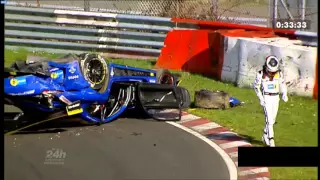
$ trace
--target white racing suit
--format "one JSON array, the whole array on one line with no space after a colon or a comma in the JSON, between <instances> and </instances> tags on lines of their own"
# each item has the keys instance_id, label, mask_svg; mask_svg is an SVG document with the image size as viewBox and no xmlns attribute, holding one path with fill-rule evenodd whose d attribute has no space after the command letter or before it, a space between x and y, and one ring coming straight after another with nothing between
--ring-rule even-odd
<instances>
[{"instance_id":1,"label":"white racing suit","mask_svg":"<svg viewBox=\"0 0 320 180\"><path fill-rule=\"evenodd\" d=\"M260 105L263 107L265 118L265 122L264 133L262 138L265 144L269 146L274 147L275 146L274 139L274 131L273 126L276 120L277 115L278 111L279 101L279 96L280 90L282 93L282 98L286 103L288 100L287 93L287 89L284 81L283 74L280 70L274 75L273 79L269 79L271 78L262 70L256 74L256 78L254 83L253 86L256 93L260 101Z\"/></svg>"}]
</instances>

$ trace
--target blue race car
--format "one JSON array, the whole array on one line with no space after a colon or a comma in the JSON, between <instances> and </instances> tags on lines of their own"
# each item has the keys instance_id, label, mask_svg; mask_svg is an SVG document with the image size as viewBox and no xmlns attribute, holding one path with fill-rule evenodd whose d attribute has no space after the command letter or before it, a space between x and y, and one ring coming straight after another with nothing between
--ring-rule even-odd
<instances>
[{"instance_id":1,"label":"blue race car","mask_svg":"<svg viewBox=\"0 0 320 180\"><path fill-rule=\"evenodd\" d=\"M68 116L77 115L88 122L100 124L112 121L128 109L140 110L151 117L158 120L181 120L182 110L189 107L190 103L190 95L187 89L177 86L178 78L166 70L150 70L109 63L106 62L100 55L85 53L77 55L71 54L53 60L41 57L34 57L30 60L14 62L10 68L5 68L4 88L5 98L5 104L14 105L23 111L24 116L30 116L51 115L57 112L65 112ZM158 115L164 112L168 112L168 108L177 114L168 116Z\"/></svg>"}]
</instances>

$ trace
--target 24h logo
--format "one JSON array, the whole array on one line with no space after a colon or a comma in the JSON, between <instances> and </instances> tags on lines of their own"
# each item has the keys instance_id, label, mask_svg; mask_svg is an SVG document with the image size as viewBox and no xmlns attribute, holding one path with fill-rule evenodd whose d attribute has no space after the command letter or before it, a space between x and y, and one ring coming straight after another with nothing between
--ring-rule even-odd
<instances>
[{"instance_id":1,"label":"24h logo","mask_svg":"<svg viewBox=\"0 0 320 180\"><path fill-rule=\"evenodd\" d=\"M52 148L51 150L47 150L46 152L46 156L44 164L64 164L64 160L66 157L66 151L65 153L62 149L58 149Z\"/></svg>"}]
</instances>

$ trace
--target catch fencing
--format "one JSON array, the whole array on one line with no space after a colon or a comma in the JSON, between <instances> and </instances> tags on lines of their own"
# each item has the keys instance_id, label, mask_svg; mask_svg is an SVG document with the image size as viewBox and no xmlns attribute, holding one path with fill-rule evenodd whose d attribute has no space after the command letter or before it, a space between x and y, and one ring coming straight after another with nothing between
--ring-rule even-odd
<instances>
[{"instance_id":1,"label":"catch fencing","mask_svg":"<svg viewBox=\"0 0 320 180\"><path fill-rule=\"evenodd\" d=\"M236 0L158 0L103 0L105 1L97 0L65 0L63 1L59 0L55 1L47 0L28 1L22 0L8 1L8 4L12 5L47 8L71 10L76 10L92 12L99 12L118 13L132 15L154 16L159 17L171 17L192 19L217 21L238 23L245 24L253 24L266 27L269 22L269 14L268 7L264 6L256 8L255 6L264 3L265 0L261 0L258 2L255 0L249 5L242 1Z\"/></svg>"},{"instance_id":2,"label":"catch fencing","mask_svg":"<svg viewBox=\"0 0 320 180\"><path fill-rule=\"evenodd\" d=\"M313 32L317 32L318 22L318 9L318 0L234 0L102 0L104 1L98 0L9 0L8 4L13 4L21 6L29 6L58 9L81 10L93 12L102 12L117 13L133 15L141 15L163 17L172 17L188 19L206 20L226 22L230 22L240 24L253 24L270 27L274 25L273 19L283 19L308 20L311 22L309 31Z\"/></svg>"}]
</instances>

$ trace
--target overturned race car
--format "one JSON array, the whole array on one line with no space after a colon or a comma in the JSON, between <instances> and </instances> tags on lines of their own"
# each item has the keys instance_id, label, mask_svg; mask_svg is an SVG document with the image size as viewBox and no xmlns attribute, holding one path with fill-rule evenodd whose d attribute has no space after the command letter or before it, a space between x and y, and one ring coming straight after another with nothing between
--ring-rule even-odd
<instances>
[{"instance_id":1,"label":"overturned race car","mask_svg":"<svg viewBox=\"0 0 320 180\"><path fill-rule=\"evenodd\" d=\"M100 124L109 122L115 119L128 109L139 110L154 119L159 120L180 120L182 115L182 110L189 107L190 103L190 95L187 89L177 86L179 81L178 77L166 70L151 70L132 67L110 63L108 63L100 56L96 54L85 53L77 55L71 54L53 60L36 56L25 61L17 61L12 64L10 68L5 68L4 75L4 82L5 104L13 105L22 110L23 117L35 117L45 119L45 117L58 113L64 113L68 116L78 115L84 120L90 123ZM171 112L169 116L167 112Z\"/></svg>"}]
</instances>

